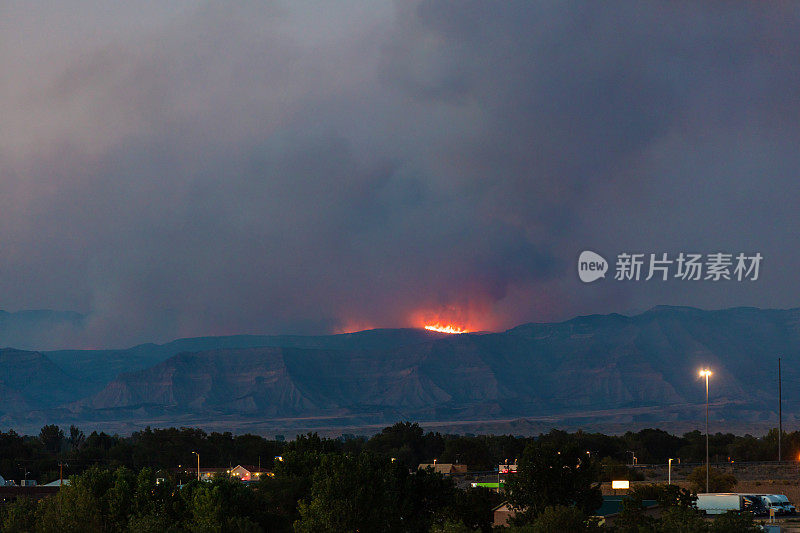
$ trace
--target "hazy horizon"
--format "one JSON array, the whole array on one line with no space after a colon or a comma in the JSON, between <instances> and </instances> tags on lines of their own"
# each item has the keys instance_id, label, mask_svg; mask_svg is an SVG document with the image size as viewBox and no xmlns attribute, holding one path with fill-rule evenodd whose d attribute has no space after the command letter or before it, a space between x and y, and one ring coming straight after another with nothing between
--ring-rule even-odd
<instances>
[{"instance_id":1,"label":"hazy horizon","mask_svg":"<svg viewBox=\"0 0 800 533\"><path fill-rule=\"evenodd\" d=\"M164 345L176 341L202 338L247 336L260 337L310 337L361 333L378 330L400 330L404 329L423 330L430 329L420 326L388 326L343 332L322 332L299 333L275 331L250 331L234 332L223 335L198 335L146 340L132 344L104 344L82 345L54 344L62 341L66 337L78 338L83 336L83 323L91 321L89 317L72 311L43 309L35 309L11 311L0 309L0 334L6 341L2 348L40 351L123 350L147 344ZM618 312L581 314L554 321L534 321L522 322L503 329L493 330L472 330L457 332L431 330L431 333L443 335L461 333L481 334L488 333L502 333L527 324L560 324L585 317L618 315L629 318L634 318L662 308L689 309L705 312L721 312L739 309L755 309L765 311L786 311L799 310L800 306L784 308L762 308L751 306L741 306L717 308L703 308L692 306L676 306L660 304L646 309L635 309ZM9 323L3 313L15 318L23 321Z\"/></svg>"}]
</instances>

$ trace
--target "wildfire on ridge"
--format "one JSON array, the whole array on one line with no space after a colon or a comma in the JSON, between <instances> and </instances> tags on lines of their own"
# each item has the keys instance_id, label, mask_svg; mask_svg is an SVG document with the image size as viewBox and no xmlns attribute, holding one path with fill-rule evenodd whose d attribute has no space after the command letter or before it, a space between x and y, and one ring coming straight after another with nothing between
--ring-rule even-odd
<instances>
[{"instance_id":1,"label":"wildfire on ridge","mask_svg":"<svg viewBox=\"0 0 800 533\"><path fill-rule=\"evenodd\" d=\"M439 332L453 334L469 333L469 330L460 326L456 326L451 324L445 324L437 323L435 324L424 325L424 329Z\"/></svg>"}]
</instances>

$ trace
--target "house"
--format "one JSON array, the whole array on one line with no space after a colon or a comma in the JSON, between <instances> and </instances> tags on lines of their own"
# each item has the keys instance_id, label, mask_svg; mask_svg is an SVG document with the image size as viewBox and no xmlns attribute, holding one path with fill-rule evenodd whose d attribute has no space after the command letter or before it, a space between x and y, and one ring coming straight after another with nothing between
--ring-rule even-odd
<instances>
[{"instance_id":1,"label":"house","mask_svg":"<svg viewBox=\"0 0 800 533\"><path fill-rule=\"evenodd\" d=\"M460 474L466 474L468 469L466 464L435 463L426 463L418 465L418 469L423 470L429 468L433 469L435 472L447 475Z\"/></svg>"},{"instance_id":2,"label":"house","mask_svg":"<svg viewBox=\"0 0 800 533\"><path fill-rule=\"evenodd\" d=\"M227 472L231 478L238 479L242 481L254 481L259 479L263 476L273 476L274 473L262 470L258 467L250 465L245 466L241 465L238 465L231 469L227 470Z\"/></svg>"},{"instance_id":3,"label":"house","mask_svg":"<svg viewBox=\"0 0 800 533\"><path fill-rule=\"evenodd\" d=\"M511 509L510 504L506 501L492 509L493 515L493 527L506 527L510 525L509 520L515 516L515 512Z\"/></svg>"},{"instance_id":4,"label":"house","mask_svg":"<svg viewBox=\"0 0 800 533\"><path fill-rule=\"evenodd\" d=\"M226 476L229 470L225 468L202 468L199 470L200 474L200 479L204 481L210 481L215 478L220 477ZM195 476L198 470L194 470ZM188 472L191 473L191 468Z\"/></svg>"},{"instance_id":5,"label":"house","mask_svg":"<svg viewBox=\"0 0 800 533\"><path fill-rule=\"evenodd\" d=\"M214 479L225 478L237 479L243 481L255 481L261 478L261 476L273 476L274 474L270 471L263 470L259 467L251 465L239 465L234 467L200 468L200 479L204 481L210 481ZM197 479L197 469L193 468L179 468L174 471L182 476L183 480Z\"/></svg>"}]
</instances>

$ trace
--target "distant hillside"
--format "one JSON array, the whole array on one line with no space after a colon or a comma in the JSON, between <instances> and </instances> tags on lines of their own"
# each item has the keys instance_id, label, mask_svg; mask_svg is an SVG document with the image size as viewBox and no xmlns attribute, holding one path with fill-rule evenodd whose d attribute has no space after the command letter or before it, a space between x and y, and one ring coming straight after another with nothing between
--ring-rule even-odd
<instances>
[{"instance_id":1,"label":"distant hillside","mask_svg":"<svg viewBox=\"0 0 800 533\"><path fill-rule=\"evenodd\" d=\"M39 352L25 351L13 349L0 349L0 415L26 412L30 410L51 408L63 403L77 399L86 393L78 380L66 374L48 358Z\"/></svg>"},{"instance_id":2,"label":"distant hillside","mask_svg":"<svg viewBox=\"0 0 800 533\"><path fill-rule=\"evenodd\" d=\"M210 350L176 355L148 369L121 375L97 394L73 406L86 416L95 413L124 417L145 411L150 416L202 415L251 418L342 417L389 421L403 417L418 420L469 420L517 417L569 417L603 418L616 422L627 419L672 420L697 416L697 406L704 401L704 389L696 374L701 366L708 365L716 372L712 378L712 399L717 418L754 422L774 417L776 402L776 357L784 356L785 402L787 417L800 403L797 364L800 347L800 310L779 311L751 309L705 311L689 308L658 307L635 317L615 315L581 317L559 324L527 324L499 334L445 336L406 344L377 341L381 335L397 335L389 330L371 333L374 342L362 343L362 348L330 349L319 340L318 348L276 347ZM288 337L297 345L315 344Z\"/></svg>"},{"instance_id":3,"label":"distant hillside","mask_svg":"<svg viewBox=\"0 0 800 533\"><path fill-rule=\"evenodd\" d=\"M636 316L608 315L585 316L557 324L526 324L502 333L449 335L416 330L373 330L353 334L315 337L283 336L246 336L185 339L162 345L143 345L128 350L35 354L25 368L39 365L48 379L34 379L24 386L7 381L0 382L0 394L7 404L5 421L96 424L125 431L144 425L211 425L225 428L372 427L406 418L440 425L463 422L471 427L503 423L503 427L562 425L623 428L641 424L682 427L703 417L704 389L696 371L707 364L715 372L710 381L714 422L729 427L764 427L776 419L776 358L783 357L785 423L791 424L800 405L800 311L744 308L715 311L678 307L658 307ZM2 376L15 376L22 356L0 359ZM60 401L44 401L51 389ZM64 391L63 373L73 376ZM30 414L41 406L49 410Z\"/></svg>"},{"instance_id":4,"label":"distant hillside","mask_svg":"<svg viewBox=\"0 0 800 533\"><path fill-rule=\"evenodd\" d=\"M145 369L179 353L257 347L286 347L355 350L372 349L384 349L438 339L447 335L418 329L376 329L353 333L318 336L272 336L244 335L179 339L162 345L145 344L122 350L62 350L45 352L47 356L67 372L84 380L93 393L121 373Z\"/></svg>"}]
</instances>

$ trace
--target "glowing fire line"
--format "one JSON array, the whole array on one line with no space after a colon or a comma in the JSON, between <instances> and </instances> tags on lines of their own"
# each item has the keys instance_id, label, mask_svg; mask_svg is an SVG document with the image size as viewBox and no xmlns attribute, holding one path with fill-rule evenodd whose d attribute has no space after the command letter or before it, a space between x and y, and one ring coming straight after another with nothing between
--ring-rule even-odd
<instances>
[{"instance_id":1,"label":"glowing fire line","mask_svg":"<svg viewBox=\"0 0 800 533\"><path fill-rule=\"evenodd\" d=\"M444 333L455 334L467 333L470 331L468 329L457 326L449 325L442 325L437 323L433 325L425 325L424 329L432 331L440 332Z\"/></svg>"}]
</instances>

